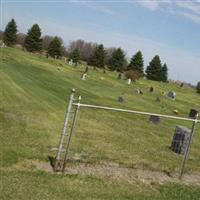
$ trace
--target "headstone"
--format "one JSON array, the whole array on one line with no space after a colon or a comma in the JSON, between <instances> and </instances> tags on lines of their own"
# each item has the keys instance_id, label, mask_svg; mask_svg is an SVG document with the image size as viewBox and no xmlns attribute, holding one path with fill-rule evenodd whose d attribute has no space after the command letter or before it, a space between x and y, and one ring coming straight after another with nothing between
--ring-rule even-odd
<instances>
[{"instance_id":1,"label":"headstone","mask_svg":"<svg viewBox=\"0 0 200 200\"><path fill-rule=\"evenodd\" d=\"M198 111L194 109L191 109L189 115L190 118L195 118L198 113Z\"/></svg>"},{"instance_id":2,"label":"headstone","mask_svg":"<svg viewBox=\"0 0 200 200\"><path fill-rule=\"evenodd\" d=\"M160 122L160 117L155 115L150 115L149 120L151 122L155 124L159 124Z\"/></svg>"},{"instance_id":3,"label":"headstone","mask_svg":"<svg viewBox=\"0 0 200 200\"><path fill-rule=\"evenodd\" d=\"M184 84L183 81L180 85L181 89L184 85Z\"/></svg>"},{"instance_id":4,"label":"headstone","mask_svg":"<svg viewBox=\"0 0 200 200\"><path fill-rule=\"evenodd\" d=\"M124 98L121 96L118 97L118 102L123 103L124 102Z\"/></svg>"},{"instance_id":5,"label":"headstone","mask_svg":"<svg viewBox=\"0 0 200 200\"><path fill-rule=\"evenodd\" d=\"M0 48L5 48L6 47L5 43L1 40L0 41Z\"/></svg>"},{"instance_id":6,"label":"headstone","mask_svg":"<svg viewBox=\"0 0 200 200\"><path fill-rule=\"evenodd\" d=\"M138 88L136 91L137 94L140 94L140 90Z\"/></svg>"},{"instance_id":7,"label":"headstone","mask_svg":"<svg viewBox=\"0 0 200 200\"><path fill-rule=\"evenodd\" d=\"M173 112L174 114L179 115L179 111L175 109Z\"/></svg>"},{"instance_id":8,"label":"headstone","mask_svg":"<svg viewBox=\"0 0 200 200\"><path fill-rule=\"evenodd\" d=\"M168 92L167 96L172 99L175 100L176 96L176 93L173 91L169 91L171 92Z\"/></svg>"},{"instance_id":9,"label":"headstone","mask_svg":"<svg viewBox=\"0 0 200 200\"><path fill-rule=\"evenodd\" d=\"M72 59L67 63L71 66L73 65L73 60Z\"/></svg>"},{"instance_id":10,"label":"headstone","mask_svg":"<svg viewBox=\"0 0 200 200\"><path fill-rule=\"evenodd\" d=\"M131 84L131 80L130 77L127 81L127 84L130 85Z\"/></svg>"},{"instance_id":11,"label":"headstone","mask_svg":"<svg viewBox=\"0 0 200 200\"><path fill-rule=\"evenodd\" d=\"M82 80L86 80L86 78L87 74L85 73L84 73L81 78Z\"/></svg>"},{"instance_id":12,"label":"headstone","mask_svg":"<svg viewBox=\"0 0 200 200\"><path fill-rule=\"evenodd\" d=\"M119 73L118 75L118 79L121 80L122 78L122 73Z\"/></svg>"},{"instance_id":13,"label":"headstone","mask_svg":"<svg viewBox=\"0 0 200 200\"><path fill-rule=\"evenodd\" d=\"M149 92L151 92L151 94L154 90L154 88L152 87L150 87Z\"/></svg>"},{"instance_id":14,"label":"headstone","mask_svg":"<svg viewBox=\"0 0 200 200\"><path fill-rule=\"evenodd\" d=\"M160 98L158 97L156 97L156 102L161 102Z\"/></svg>"},{"instance_id":15,"label":"headstone","mask_svg":"<svg viewBox=\"0 0 200 200\"><path fill-rule=\"evenodd\" d=\"M185 127L181 126L176 126L176 127L173 138L171 145L171 150L176 153L180 154L184 154L189 142L189 138L191 133L191 130Z\"/></svg>"},{"instance_id":16,"label":"headstone","mask_svg":"<svg viewBox=\"0 0 200 200\"><path fill-rule=\"evenodd\" d=\"M143 93L140 89L139 92L139 94L143 95Z\"/></svg>"}]
</instances>

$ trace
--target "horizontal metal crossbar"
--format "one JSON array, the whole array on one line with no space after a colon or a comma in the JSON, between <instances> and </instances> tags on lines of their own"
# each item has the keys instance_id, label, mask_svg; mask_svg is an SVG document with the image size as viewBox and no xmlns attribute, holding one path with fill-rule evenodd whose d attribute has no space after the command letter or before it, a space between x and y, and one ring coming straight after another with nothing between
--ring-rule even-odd
<instances>
[{"instance_id":1,"label":"horizontal metal crossbar","mask_svg":"<svg viewBox=\"0 0 200 200\"><path fill-rule=\"evenodd\" d=\"M83 107L94 108L108 110L123 112L132 113L144 115L150 115L157 116L165 118L175 119L179 120L190 121L200 123L200 120L194 119L189 118L179 117L168 115L159 114L155 113L144 112L140 111L130 110L117 108L102 106L93 105L85 104L73 103L74 106Z\"/></svg>"}]
</instances>

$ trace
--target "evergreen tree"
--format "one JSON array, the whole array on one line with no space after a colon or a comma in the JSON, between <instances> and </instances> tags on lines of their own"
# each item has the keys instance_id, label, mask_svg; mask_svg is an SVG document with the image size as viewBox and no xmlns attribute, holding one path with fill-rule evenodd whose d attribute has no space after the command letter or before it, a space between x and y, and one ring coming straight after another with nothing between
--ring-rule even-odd
<instances>
[{"instance_id":1,"label":"evergreen tree","mask_svg":"<svg viewBox=\"0 0 200 200\"><path fill-rule=\"evenodd\" d=\"M104 48L105 47L101 44L97 46L96 47L92 56L90 60L90 64L95 66L96 67L100 68L104 68L105 64L105 60L106 54Z\"/></svg>"},{"instance_id":2,"label":"evergreen tree","mask_svg":"<svg viewBox=\"0 0 200 200\"><path fill-rule=\"evenodd\" d=\"M161 80L161 70L162 66L160 58L157 54L151 61L147 67L146 72L148 80L149 79L159 81Z\"/></svg>"},{"instance_id":3,"label":"evergreen tree","mask_svg":"<svg viewBox=\"0 0 200 200\"><path fill-rule=\"evenodd\" d=\"M142 51L138 51L131 59L130 64L128 66L128 70L134 70L138 71L140 75L143 75L144 73L144 65L143 56L141 52Z\"/></svg>"},{"instance_id":4,"label":"evergreen tree","mask_svg":"<svg viewBox=\"0 0 200 200\"><path fill-rule=\"evenodd\" d=\"M73 62L77 64L80 59L80 53L78 48L76 48L70 53L69 58L70 60L71 58Z\"/></svg>"},{"instance_id":5,"label":"evergreen tree","mask_svg":"<svg viewBox=\"0 0 200 200\"><path fill-rule=\"evenodd\" d=\"M197 89L197 93L200 93L200 80L197 84L196 89Z\"/></svg>"},{"instance_id":6,"label":"evergreen tree","mask_svg":"<svg viewBox=\"0 0 200 200\"><path fill-rule=\"evenodd\" d=\"M63 53L63 49L62 44L60 39L56 36L57 37L54 37L52 41L50 43L48 47L48 53L51 57L56 58L54 57L58 58L61 57Z\"/></svg>"},{"instance_id":7,"label":"evergreen tree","mask_svg":"<svg viewBox=\"0 0 200 200\"><path fill-rule=\"evenodd\" d=\"M41 34L41 30L39 26L37 25L39 24L34 24L31 28L30 30L29 28L27 35L25 39L25 48L28 49L26 50L31 52L40 51L42 48L42 43Z\"/></svg>"},{"instance_id":8,"label":"evergreen tree","mask_svg":"<svg viewBox=\"0 0 200 200\"><path fill-rule=\"evenodd\" d=\"M167 82L168 78L168 68L166 64L165 62L161 69L160 78L161 81L166 82Z\"/></svg>"},{"instance_id":9,"label":"evergreen tree","mask_svg":"<svg viewBox=\"0 0 200 200\"><path fill-rule=\"evenodd\" d=\"M4 36L3 39L4 43L8 46L12 46L16 43L17 35L17 27L16 23L14 19L12 19L7 25L4 32Z\"/></svg>"},{"instance_id":10,"label":"evergreen tree","mask_svg":"<svg viewBox=\"0 0 200 200\"><path fill-rule=\"evenodd\" d=\"M122 71L124 70L126 61L124 52L123 51L121 48L117 48L112 54L112 56L109 62L109 66L111 70L115 70L123 72Z\"/></svg>"}]
</instances>

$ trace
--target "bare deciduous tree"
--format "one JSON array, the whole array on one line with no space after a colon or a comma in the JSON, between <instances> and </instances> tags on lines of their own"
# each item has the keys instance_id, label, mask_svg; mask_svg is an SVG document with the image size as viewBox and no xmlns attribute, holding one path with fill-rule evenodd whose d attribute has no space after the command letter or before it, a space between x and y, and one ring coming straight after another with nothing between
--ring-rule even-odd
<instances>
[{"instance_id":1,"label":"bare deciduous tree","mask_svg":"<svg viewBox=\"0 0 200 200\"><path fill-rule=\"evenodd\" d=\"M4 40L3 39L4 32L0 30L0 40Z\"/></svg>"},{"instance_id":2,"label":"bare deciduous tree","mask_svg":"<svg viewBox=\"0 0 200 200\"><path fill-rule=\"evenodd\" d=\"M16 43L22 45L23 47L25 39L26 35L27 34L19 33L17 35Z\"/></svg>"}]
</instances>

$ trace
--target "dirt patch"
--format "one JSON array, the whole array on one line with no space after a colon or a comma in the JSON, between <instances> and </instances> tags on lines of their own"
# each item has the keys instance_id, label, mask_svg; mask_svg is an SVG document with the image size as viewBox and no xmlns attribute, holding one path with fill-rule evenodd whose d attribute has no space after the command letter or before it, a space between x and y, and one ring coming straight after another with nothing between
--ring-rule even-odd
<instances>
[{"instance_id":1,"label":"dirt patch","mask_svg":"<svg viewBox=\"0 0 200 200\"><path fill-rule=\"evenodd\" d=\"M171 182L188 185L196 185L200 186L200 174L199 172L190 174L184 174L181 180L178 178L179 174L169 174L166 172L155 171L144 169L135 169L131 168L123 167L115 163L103 163L94 165L90 164L82 164L84 163L72 164L71 163L66 166L65 174L75 175L90 176L100 177L106 179L117 181L123 181L131 183L138 181L140 181L146 184L156 183L163 184L167 182ZM53 170L50 164L45 162L31 161L28 163L40 170L53 173Z\"/></svg>"}]
</instances>

